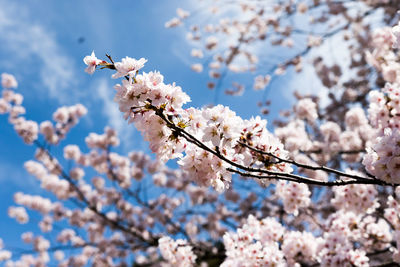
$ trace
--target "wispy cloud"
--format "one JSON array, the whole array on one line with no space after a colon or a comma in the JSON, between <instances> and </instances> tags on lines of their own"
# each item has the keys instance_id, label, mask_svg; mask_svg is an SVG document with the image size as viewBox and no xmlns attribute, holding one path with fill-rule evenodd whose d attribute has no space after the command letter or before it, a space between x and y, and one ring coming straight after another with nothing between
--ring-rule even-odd
<instances>
[{"instance_id":1,"label":"wispy cloud","mask_svg":"<svg viewBox=\"0 0 400 267\"><path fill-rule=\"evenodd\" d=\"M139 134L135 129L134 125L128 125L127 121L123 120L123 114L119 111L117 103L113 102L114 94L113 89L111 85L106 78L101 78L95 83L95 87L93 91L97 92L96 94L103 104L103 115L107 118L108 122L107 124L113 128L118 131L121 141L124 145L124 149L127 151L134 147L136 148L145 149L145 145L142 141L141 142L142 138L138 136Z\"/></svg>"},{"instance_id":2,"label":"wispy cloud","mask_svg":"<svg viewBox=\"0 0 400 267\"><path fill-rule=\"evenodd\" d=\"M121 113L118 109L117 104L112 101L113 97L112 92L112 86L108 84L108 82L104 77L97 82L96 89L98 97L101 99L104 105L103 108L103 115L105 115L108 119L109 124L114 128L119 131L123 129L124 125L127 124L123 119Z\"/></svg>"},{"instance_id":3,"label":"wispy cloud","mask_svg":"<svg viewBox=\"0 0 400 267\"><path fill-rule=\"evenodd\" d=\"M46 89L48 94L51 98L56 99L61 103L63 103L78 95L72 95L70 89L76 85L76 76L74 70L74 64L58 43L51 31L44 26L33 22L32 18L33 14L30 14L30 10L12 1L4 1L0 0L0 38L1 48L4 55L1 61L5 62L7 68L21 75L37 71L41 79L40 87ZM78 91L74 90L74 94Z\"/></svg>"}]
</instances>

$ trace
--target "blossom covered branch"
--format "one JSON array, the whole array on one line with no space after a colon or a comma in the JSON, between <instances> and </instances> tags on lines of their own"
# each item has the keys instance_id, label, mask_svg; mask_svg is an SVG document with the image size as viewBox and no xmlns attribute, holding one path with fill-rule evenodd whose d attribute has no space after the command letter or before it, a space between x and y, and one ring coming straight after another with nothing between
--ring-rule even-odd
<instances>
[{"instance_id":1,"label":"blossom covered branch","mask_svg":"<svg viewBox=\"0 0 400 267\"><path fill-rule=\"evenodd\" d=\"M137 61L132 58L125 58L121 63L105 62L99 65L117 70L118 76L113 75L113 78L125 76L126 80L116 86L117 93L115 99L124 113L124 117L135 124L149 142L153 152L164 161L179 157L178 163L201 185L211 185L219 191L228 188L231 180L231 172L235 172L245 176L261 179L282 179L297 182L319 185L334 186L358 183L362 184L397 185L394 180L380 179L374 176L361 176L347 173L323 166L318 167L300 163L287 159L288 152L284 150L282 143L265 128L267 122L258 117L247 120L243 120L226 107L219 105L213 108L197 109L191 108L183 110L182 106L191 99L176 86L164 84L162 75L156 72L138 74L139 69L143 68L144 58ZM347 180L325 181L320 181L297 175L292 174L291 165L313 171L322 171L348 178ZM299 104L298 113L306 112L303 116L312 120L316 117L308 115L315 108L308 109L300 104L309 105L305 100Z\"/></svg>"}]
</instances>

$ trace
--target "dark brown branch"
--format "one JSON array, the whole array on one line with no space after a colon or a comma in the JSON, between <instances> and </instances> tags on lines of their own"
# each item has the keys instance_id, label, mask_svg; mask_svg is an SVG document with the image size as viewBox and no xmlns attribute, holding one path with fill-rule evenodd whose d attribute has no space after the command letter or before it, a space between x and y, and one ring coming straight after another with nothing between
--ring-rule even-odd
<instances>
[{"instance_id":1,"label":"dark brown branch","mask_svg":"<svg viewBox=\"0 0 400 267\"><path fill-rule=\"evenodd\" d=\"M346 177L354 179L361 181L367 181L372 180L368 178L350 174L334 169L324 166L313 166L300 163L297 162L293 160L284 159L277 156L272 153L263 151L250 146L245 143L239 141L238 143L255 152L264 155L266 155L273 158L277 160L277 164L278 163L282 162L294 165L301 168L316 171L320 170L328 173L332 173L337 175ZM374 176L370 178L372 178L376 180L379 180ZM385 184L388 185L390 184Z\"/></svg>"},{"instance_id":2,"label":"dark brown branch","mask_svg":"<svg viewBox=\"0 0 400 267\"><path fill-rule=\"evenodd\" d=\"M298 183L302 183L311 185L328 186L328 187L333 186L341 186L353 184L365 184L384 185L388 185L383 181L370 179L366 181L361 182L357 180L344 180L326 181L322 181L313 179L306 177L284 173L276 173L272 172L268 175L259 175L247 172L238 171L231 168L228 168L227 170L238 174L245 177L251 177L256 179L281 180L290 181Z\"/></svg>"}]
</instances>

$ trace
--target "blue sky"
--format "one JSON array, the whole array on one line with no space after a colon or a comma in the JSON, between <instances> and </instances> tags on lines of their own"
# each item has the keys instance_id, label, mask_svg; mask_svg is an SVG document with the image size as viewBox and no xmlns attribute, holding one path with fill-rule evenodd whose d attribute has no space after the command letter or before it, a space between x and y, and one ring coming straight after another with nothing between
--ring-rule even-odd
<instances>
[{"instance_id":1,"label":"blue sky","mask_svg":"<svg viewBox=\"0 0 400 267\"><path fill-rule=\"evenodd\" d=\"M208 79L207 73L199 74L190 71L192 61L189 57L191 47L186 41L183 28L165 30L164 23L175 15L176 8L193 9L197 1L159 0L96 1L92 0L83 1L75 0L62 1L40 0L0 0L0 72L14 73L19 83L18 91L24 95L24 105L27 111L27 118L40 122L51 118L52 113L61 105L84 104L90 112L69 135L68 139L60 144L57 150L61 151L64 146L70 143L84 145L83 139L90 132L101 133L105 125L110 125L119 130L123 146L119 149L124 152L134 149L147 150L147 146L133 127L126 124L112 99L114 81L110 77L112 73L108 71L98 71L92 77L83 71L85 67L82 59L93 50L100 59L108 52L116 61L125 56L148 58L144 71L159 70L164 76L167 83L176 82L192 97L192 105L199 107L209 103L214 99L214 92L204 89ZM29 176L22 167L24 162L32 158L35 150L33 146L25 146L8 123L6 116L0 116L0 236L9 246L20 246L19 234L30 229L39 222L34 217L28 225L19 225L7 217L7 207L13 204L12 195L17 191L39 194L44 194L35 178ZM220 95L219 102L229 106L239 114L247 118L258 113L256 103L261 94L246 93L245 98L238 98ZM81 37L84 41L78 42Z\"/></svg>"}]
</instances>

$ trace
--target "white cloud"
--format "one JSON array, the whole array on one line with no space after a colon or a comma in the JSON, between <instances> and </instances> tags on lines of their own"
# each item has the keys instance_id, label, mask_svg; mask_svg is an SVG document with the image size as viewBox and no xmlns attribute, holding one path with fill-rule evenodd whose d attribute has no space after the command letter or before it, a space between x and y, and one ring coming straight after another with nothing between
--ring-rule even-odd
<instances>
[{"instance_id":1,"label":"white cloud","mask_svg":"<svg viewBox=\"0 0 400 267\"><path fill-rule=\"evenodd\" d=\"M110 126L114 128L119 131L123 129L124 125L128 123L123 119L121 112L118 109L117 104L112 101L113 97L112 92L112 88L108 83L108 81L104 78L99 80L96 87L97 89L97 93L98 97L102 100L104 105L103 108L103 113L108 119Z\"/></svg>"},{"instance_id":2,"label":"white cloud","mask_svg":"<svg viewBox=\"0 0 400 267\"><path fill-rule=\"evenodd\" d=\"M96 94L103 103L103 109L102 107L103 114L108 120L108 125L117 130L123 146L122 148L127 151L135 146L137 148L144 150L146 145L144 143L135 128L132 124L128 125L128 122L123 119L123 114L119 111L118 104L113 101L114 95L114 90L106 78L102 78L93 84L97 87L92 90L97 92Z\"/></svg>"},{"instance_id":3,"label":"white cloud","mask_svg":"<svg viewBox=\"0 0 400 267\"><path fill-rule=\"evenodd\" d=\"M71 90L76 83L76 75L74 71L74 64L60 46L57 42L53 34L45 27L32 21L32 16L29 9L10 1L0 1L0 40L2 51L6 56L2 60L6 66L17 74L23 75L29 73L34 73L37 71L40 76L42 85L51 98L57 99L61 104L76 96L77 90ZM72 96L70 91L74 91Z\"/></svg>"}]
</instances>

